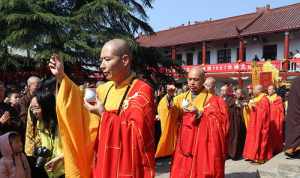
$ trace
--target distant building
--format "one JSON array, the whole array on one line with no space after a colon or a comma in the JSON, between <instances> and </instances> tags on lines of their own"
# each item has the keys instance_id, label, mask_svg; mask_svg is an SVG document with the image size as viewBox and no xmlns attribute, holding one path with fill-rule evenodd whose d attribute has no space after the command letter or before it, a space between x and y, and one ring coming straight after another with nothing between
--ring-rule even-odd
<instances>
[{"instance_id":1,"label":"distant building","mask_svg":"<svg viewBox=\"0 0 300 178\"><path fill-rule=\"evenodd\" d=\"M209 74L217 76L222 75L228 77L236 76L237 71L242 72L243 76L248 76L251 68L250 62L256 57L261 61L269 59L276 63L277 67L281 68L281 62L283 59L292 58L296 51L300 49L300 3L272 9L269 6L256 8L256 12L217 20L210 20L202 22L196 22L190 25L184 25L166 30L156 32L156 34L149 36L140 36L137 40L142 46L151 47L160 47L165 49L166 55L175 60L180 60L187 69L192 65L197 65L204 64L206 70ZM290 60L296 63L292 73L291 70L287 75L298 75L295 71L300 69L300 60ZM238 66L233 64L240 62Z\"/></svg>"}]
</instances>

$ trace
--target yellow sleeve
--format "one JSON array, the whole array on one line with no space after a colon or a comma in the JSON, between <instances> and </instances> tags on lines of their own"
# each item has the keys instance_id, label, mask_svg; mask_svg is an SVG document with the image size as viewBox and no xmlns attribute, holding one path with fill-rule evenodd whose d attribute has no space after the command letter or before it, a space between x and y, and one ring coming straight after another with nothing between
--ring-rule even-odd
<instances>
[{"instance_id":1,"label":"yellow sleeve","mask_svg":"<svg viewBox=\"0 0 300 178\"><path fill-rule=\"evenodd\" d=\"M33 156L33 152L36 145L37 139L35 135L35 133L33 133L33 125L32 121L29 110L27 116L26 130L25 137L25 141L24 150L26 155L29 156ZM29 107L30 109L30 106Z\"/></svg>"},{"instance_id":2,"label":"yellow sleeve","mask_svg":"<svg viewBox=\"0 0 300 178\"><path fill-rule=\"evenodd\" d=\"M57 112L59 130L61 137L63 149L65 165L65 173L67 178L90 178L91 176L94 144L96 139L99 123L99 117L95 115L91 114L84 108L83 103L83 98L82 93L78 87L66 76L65 76L61 83L57 96L56 108Z\"/></svg>"},{"instance_id":3,"label":"yellow sleeve","mask_svg":"<svg viewBox=\"0 0 300 178\"><path fill-rule=\"evenodd\" d=\"M243 117L246 129L247 127L248 129L248 126L250 118L250 110L249 106L244 106L243 109Z\"/></svg>"},{"instance_id":4,"label":"yellow sleeve","mask_svg":"<svg viewBox=\"0 0 300 178\"><path fill-rule=\"evenodd\" d=\"M157 148L155 158L161 157L168 156L173 154L176 145L177 131L179 125L178 121L179 115L180 117L179 101L178 97L174 97L174 107L172 108L168 108L168 103L167 98L168 97L164 96L159 103L158 108L158 114L160 119L161 125L162 130L160 139Z\"/></svg>"}]
</instances>

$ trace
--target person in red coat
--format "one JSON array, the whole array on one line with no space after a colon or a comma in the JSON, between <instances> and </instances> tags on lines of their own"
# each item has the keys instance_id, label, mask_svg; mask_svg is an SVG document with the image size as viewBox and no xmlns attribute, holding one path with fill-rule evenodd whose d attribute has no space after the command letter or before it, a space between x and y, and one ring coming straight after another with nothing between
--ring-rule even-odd
<instances>
[{"instance_id":1,"label":"person in red coat","mask_svg":"<svg viewBox=\"0 0 300 178\"><path fill-rule=\"evenodd\" d=\"M261 164L268 160L272 158L272 150L270 140L271 133L270 130L270 121L271 123L270 114L270 102L265 93L263 93L263 89L262 85L256 85L253 91L255 98L250 101L250 109L251 107L250 116L250 120L249 125L247 129L247 134L243 153L243 157L247 160L254 161L252 162Z\"/></svg>"},{"instance_id":2,"label":"person in red coat","mask_svg":"<svg viewBox=\"0 0 300 178\"><path fill-rule=\"evenodd\" d=\"M276 94L276 93L274 85L270 85L268 88L268 96L270 103L270 111L271 123L270 127L271 131L271 138L275 138L272 141L273 154L277 154L281 152L283 149L283 136L284 116L284 106L282 100L282 98Z\"/></svg>"}]
</instances>

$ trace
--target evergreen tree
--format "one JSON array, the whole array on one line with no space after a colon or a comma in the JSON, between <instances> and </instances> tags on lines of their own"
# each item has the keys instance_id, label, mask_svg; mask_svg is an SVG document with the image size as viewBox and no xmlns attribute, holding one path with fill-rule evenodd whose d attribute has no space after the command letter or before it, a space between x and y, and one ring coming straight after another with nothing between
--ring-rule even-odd
<instances>
[{"instance_id":1,"label":"evergreen tree","mask_svg":"<svg viewBox=\"0 0 300 178\"><path fill-rule=\"evenodd\" d=\"M0 0L0 58L2 66L1 71L10 70L17 67L33 66L37 63L45 65L49 58L54 53L58 53L65 61L76 62L82 64L98 65L99 53L103 44L110 39L118 37L127 39L131 44L135 51L138 67L145 69L149 69L148 64L153 68L157 68L161 65L167 64L161 53L155 49L148 49L139 47L135 41L135 36L140 32L147 34L154 33L147 21L148 18L144 8L152 8L152 0L54 0Z\"/></svg>"}]
</instances>

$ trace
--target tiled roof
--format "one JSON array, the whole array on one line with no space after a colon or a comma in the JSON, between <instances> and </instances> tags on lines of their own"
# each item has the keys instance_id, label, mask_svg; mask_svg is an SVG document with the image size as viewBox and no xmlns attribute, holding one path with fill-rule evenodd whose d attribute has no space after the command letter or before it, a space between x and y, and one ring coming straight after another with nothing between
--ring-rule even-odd
<instances>
[{"instance_id":1,"label":"tiled roof","mask_svg":"<svg viewBox=\"0 0 300 178\"><path fill-rule=\"evenodd\" d=\"M242 35L249 35L253 34L264 33L280 31L295 29L296 29L300 28L300 3L296 4L274 9L271 9L267 11L250 26L242 32Z\"/></svg>"},{"instance_id":2,"label":"tiled roof","mask_svg":"<svg viewBox=\"0 0 300 178\"><path fill-rule=\"evenodd\" d=\"M255 34L273 32L278 31L282 31L290 29L295 29L300 28L300 3L273 9L268 9L249 14L231 17L217 20L198 23L191 25L186 26L182 26L170 29L157 32L153 35L149 36L140 36L137 40L140 44L144 46L159 47L166 47L185 44L193 43L197 43L203 41L210 41L215 40L232 38L236 38L240 36L245 36Z\"/></svg>"}]
</instances>

